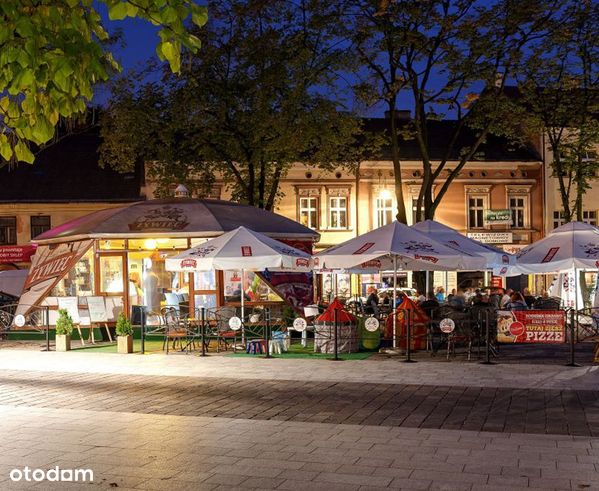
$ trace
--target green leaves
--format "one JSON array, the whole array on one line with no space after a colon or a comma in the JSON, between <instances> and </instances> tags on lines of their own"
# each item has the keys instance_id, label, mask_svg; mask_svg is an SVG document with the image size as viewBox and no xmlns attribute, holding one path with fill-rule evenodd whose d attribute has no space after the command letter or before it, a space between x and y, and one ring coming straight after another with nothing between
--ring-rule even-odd
<instances>
[{"instance_id":1,"label":"green leaves","mask_svg":"<svg viewBox=\"0 0 599 491\"><path fill-rule=\"evenodd\" d=\"M93 85L107 80L111 74L121 69L108 48L111 43L101 43L109 38L102 19L96 8L99 2L107 6L109 19L120 20L129 17L137 17L161 27L157 51L161 59L167 61L173 71L179 72L182 47L195 52L201 45L199 39L187 31L184 23L190 20L196 25L204 25L207 19L206 9L197 5L194 0L85 0L60 0L24 2L20 0L1 0L0 5L0 46L0 92L3 96L0 100L0 155L3 160L33 162L33 156L27 144L41 145L52 139L59 116L69 118L85 111L93 95Z\"/></svg>"}]
</instances>

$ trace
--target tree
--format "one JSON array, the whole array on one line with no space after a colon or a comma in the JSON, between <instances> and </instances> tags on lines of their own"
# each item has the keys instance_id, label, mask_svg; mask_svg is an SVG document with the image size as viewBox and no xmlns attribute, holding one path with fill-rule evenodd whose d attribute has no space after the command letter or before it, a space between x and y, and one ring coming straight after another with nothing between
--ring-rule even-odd
<instances>
[{"instance_id":1,"label":"tree","mask_svg":"<svg viewBox=\"0 0 599 491\"><path fill-rule=\"evenodd\" d=\"M148 173L157 181L159 194L168 194L168 185L182 181L195 193L201 195L207 191L216 173L222 175L236 200L265 209L273 209L279 194L280 183L293 163L302 162L328 169L341 165L352 167L357 160L353 144L359 128L355 118L339 110L341 101L332 99L336 71L347 59L337 36L338 14L334 6L315 0L283 2L275 0L220 1L211 11L211 21L199 35L202 42L201 56L192 56L183 64L181 76L176 78L165 72L162 81L144 84L141 89L125 81L120 81L100 126L104 142L102 146L102 162L121 170L132 168L137 160L152 161Z\"/></svg>"},{"instance_id":2,"label":"tree","mask_svg":"<svg viewBox=\"0 0 599 491\"><path fill-rule=\"evenodd\" d=\"M406 128L417 141L422 159L422 183L416 206L417 219L432 219L451 184L467 163L473 159L489 134L516 138L516 106L504 94L504 87L513 69L519 62L527 45L537 38L545 36L547 24L559 2L536 0L524 2L512 0L499 0L486 4L473 0L427 0L416 2L348 0L358 21L367 23L355 43L366 68L383 80L383 71L387 76L374 95L386 101L393 115L399 101L407 101L414 110L414 119ZM432 122L445 119L450 114L454 119L446 142L432 141L429 129ZM390 126L393 148L397 199L402 199L398 146L392 140L398 136L395 118L390 117ZM441 158L436 161L431 157L431 147L444 144ZM360 36L366 36L375 50L368 57L361 46L365 43ZM399 205L398 220L405 221L403 201ZM433 194L436 180L440 186Z\"/></svg>"},{"instance_id":3,"label":"tree","mask_svg":"<svg viewBox=\"0 0 599 491\"><path fill-rule=\"evenodd\" d=\"M550 36L541 44L534 47L519 72L519 101L526 110L528 126L535 132L545 135L552 154L551 167L554 176L557 180L564 222L583 219L583 198L596 176L599 165L595 149L599 142L599 34L596 29L599 18L599 5L592 2L569 1L565 6L560 16L556 20Z\"/></svg>"},{"instance_id":4,"label":"tree","mask_svg":"<svg viewBox=\"0 0 599 491\"><path fill-rule=\"evenodd\" d=\"M71 0L3 0L0 4L0 139L0 156L7 162L34 162L31 144L40 146L52 139L58 121L86 111L86 103L92 99L94 84L108 79L112 72L120 70L109 49L109 37L97 8L98 2L107 6L110 19L117 20L132 16L144 19L160 27L156 51L160 58L167 61L174 72L179 72L182 47L193 51L200 47L200 40L185 29L184 23L189 16L196 26L202 26L207 20L207 8L196 5L193 0Z\"/></svg>"}]
</instances>

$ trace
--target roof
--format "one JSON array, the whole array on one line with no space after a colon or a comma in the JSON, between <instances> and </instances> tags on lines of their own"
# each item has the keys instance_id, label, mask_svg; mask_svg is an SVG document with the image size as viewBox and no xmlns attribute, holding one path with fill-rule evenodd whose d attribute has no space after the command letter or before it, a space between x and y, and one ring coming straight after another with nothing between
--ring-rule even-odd
<instances>
[{"instance_id":1,"label":"roof","mask_svg":"<svg viewBox=\"0 0 599 491\"><path fill-rule=\"evenodd\" d=\"M100 168L99 163L99 155L98 151L101 140L98 129L94 128L84 132L67 136L39 152L33 164L19 163L13 168L6 166L0 168L0 180L3 184L0 188L0 202L89 202L104 201L108 202L135 201L143 199L140 195L141 170L131 173L122 174L109 168Z\"/></svg>"},{"instance_id":2,"label":"roof","mask_svg":"<svg viewBox=\"0 0 599 491\"><path fill-rule=\"evenodd\" d=\"M72 220L56 227L36 237L34 242L42 244L94 238L179 237L215 237L242 226L274 238L296 238L317 239L319 234L299 223L278 214L251 206L220 200L181 198L170 198L143 201L98 211Z\"/></svg>"},{"instance_id":3,"label":"roof","mask_svg":"<svg viewBox=\"0 0 599 491\"><path fill-rule=\"evenodd\" d=\"M490 135L485 143L481 144L473 160L498 162L509 161L519 161L526 162L543 160L532 144L524 146L510 142L507 138ZM444 120L440 121L430 120L427 123L430 144L429 151L431 159L438 160L443 158L450 140L453 136L456 127L458 123L456 120ZM416 137L410 139L400 133L400 158L406 160L421 160L422 157ZM472 144L476 138L474 132L466 128L462 131L449 160L458 160L460 150ZM389 122L388 118L363 118L364 130L369 132L380 133L388 132ZM372 158L383 160L392 160L391 145L384 145ZM398 119L399 130L408 130L409 119Z\"/></svg>"}]
</instances>

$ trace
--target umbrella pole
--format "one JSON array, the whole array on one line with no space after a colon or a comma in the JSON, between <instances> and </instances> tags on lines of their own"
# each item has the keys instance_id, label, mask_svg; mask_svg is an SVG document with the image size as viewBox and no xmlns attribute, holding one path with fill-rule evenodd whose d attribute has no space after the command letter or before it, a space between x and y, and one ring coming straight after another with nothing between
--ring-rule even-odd
<instances>
[{"instance_id":1,"label":"umbrella pole","mask_svg":"<svg viewBox=\"0 0 599 491\"><path fill-rule=\"evenodd\" d=\"M244 299L245 295L244 286L244 276L245 270L241 269L241 309L242 331L242 343L245 347L246 342L245 337L245 303Z\"/></svg>"},{"instance_id":2,"label":"umbrella pole","mask_svg":"<svg viewBox=\"0 0 599 491\"><path fill-rule=\"evenodd\" d=\"M397 319L396 304L396 300L397 292L396 294L397 282L397 257L395 254L393 257L393 265L394 269L393 278L393 305L392 309L393 315L393 348L397 347L396 323Z\"/></svg>"},{"instance_id":3,"label":"umbrella pole","mask_svg":"<svg viewBox=\"0 0 599 491\"><path fill-rule=\"evenodd\" d=\"M426 278L425 285L426 291L428 296L429 288L430 290L429 281L429 272L427 271L425 271Z\"/></svg>"}]
</instances>

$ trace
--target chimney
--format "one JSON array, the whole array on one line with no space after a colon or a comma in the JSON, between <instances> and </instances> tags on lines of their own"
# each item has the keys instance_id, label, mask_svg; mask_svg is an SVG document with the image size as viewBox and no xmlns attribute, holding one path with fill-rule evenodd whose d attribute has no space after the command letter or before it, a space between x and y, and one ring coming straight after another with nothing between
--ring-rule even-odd
<instances>
[{"instance_id":1,"label":"chimney","mask_svg":"<svg viewBox=\"0 0 599 491\"><path fill-rule=\"evenodd\" d=\"M405 121L409 121L411 118L411 111L408 109L397 109L399 110L395 110L395 116L396 120ZM385 118L388 119L391 117L391 111L385 111Z\"/></svg>"}]
</instances>

